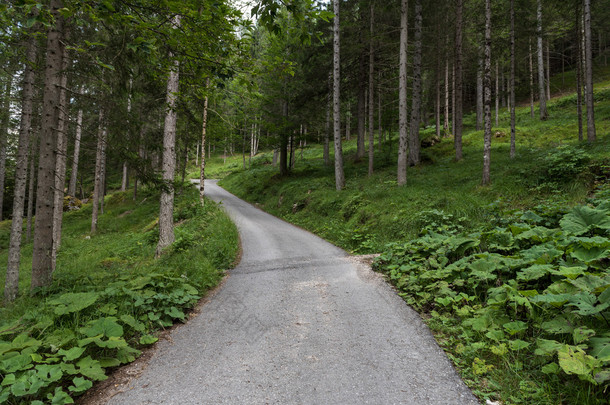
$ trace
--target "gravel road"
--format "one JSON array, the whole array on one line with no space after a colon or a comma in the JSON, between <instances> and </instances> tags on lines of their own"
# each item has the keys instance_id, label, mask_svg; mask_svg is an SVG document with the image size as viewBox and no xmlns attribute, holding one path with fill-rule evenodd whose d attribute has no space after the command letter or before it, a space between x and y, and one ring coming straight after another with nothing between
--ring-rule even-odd
<instances>
[{"instance_id":1,"label":"gravel road","mask_svg":"<svg viewBox=\"0 0 610 405\"><path fill-rule=\"evenodd\" d=\"M419 318L378 275L340 249L309 233L267 214L223 190L213 181L206 181L206 195L222 204L239 228L243 251L242 259L217 293L188 324L173 331L168 340L160 342L157 353L140 376L132 380L123 392L111 398L109 404L441 404L479 404L476 399L458 376L447 358Z\"/></svg>"}]
</instances>

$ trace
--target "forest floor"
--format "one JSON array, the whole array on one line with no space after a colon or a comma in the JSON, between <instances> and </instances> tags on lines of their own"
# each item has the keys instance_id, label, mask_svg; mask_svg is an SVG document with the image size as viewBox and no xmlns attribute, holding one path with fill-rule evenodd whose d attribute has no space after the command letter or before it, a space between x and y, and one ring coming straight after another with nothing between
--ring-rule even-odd
<instances>
[{"instance_id":1,"label":"forest floor","mask_svg":"<svg viewBox=\"0 0 610 405\"><path fill-rule=\"evenodd\" d=\"M550 119L542 122L530 116L529 105L517 108L516 157L509 158L510 132L508 110L501 109L499 125L493 128L491 186L481 187L483 133L474 129L474 116L465 116L464 160L455 162L452 138L435 139L435 128L423 129L422 165L408 169L406 187L396 187L396 133L390 133L382 144L375 143L375 173L367 176L368 161L355 159L355 139L344 143L346 186L342 192L335 191L334 168L323 164L321 145L311 145L295 151L296 163L289 176L282 178L271 162L272 152L263 152L251 159L238 156L208 160L208 176L223 178L220 184L234 194L279 217L311 231L354 254L382 253L374 265L398 288L400 295L422 315L468 384L481 399L499 400L503 403L580 404L607 404L610 327L603 319L610 288L607 258L610 239L604 224L610 170L610 70L605 69L595 87L597 140L594 144L577 141L576 96L561 90L548 104ZM593 209L603 221L581 231L563 227L576 216L575 211ZM589 297L600 305L590 313L579 307L583 303L572 298L551 303L550 293ZM559 273L567 266L577 266L582 276ZM581 286L580 279L602 279L592 288ZM502 289L504 285L514 289L516 296ZM578 249L585 249L590 255L584 258ZM529 254L534 251L542 252L534 258ZM504 245L492 240L505 238ZM450 268L450 275L438 271ZM586 244L595 239L597 246Z\"/></svg>"}]
</instances>

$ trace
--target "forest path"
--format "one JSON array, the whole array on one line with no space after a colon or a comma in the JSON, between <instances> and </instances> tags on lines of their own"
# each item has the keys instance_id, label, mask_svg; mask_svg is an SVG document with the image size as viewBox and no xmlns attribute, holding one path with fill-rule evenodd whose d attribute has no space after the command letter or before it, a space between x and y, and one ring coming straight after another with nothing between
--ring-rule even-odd
<instances>
[{"instance_id":1,"label":"forest path","mask_svg":"<svg viewBox=\"0 0 610 405\"><path fill-rule=\"evenodd\" d=\"M461 404L474 404L478 402L456 373L449 361L417 314L407 306L383 280L366 266L358 263L345 252L310 233L265 213L225 191L213 181L206 181L207 197L220 201L239 229L243 252L242 260L219 290L202 309L202 313L171 333L169 340L160 342L158 350L140 376L131 381L126 390L110 399L111 404Z\"/></svg>"}]
</instances>

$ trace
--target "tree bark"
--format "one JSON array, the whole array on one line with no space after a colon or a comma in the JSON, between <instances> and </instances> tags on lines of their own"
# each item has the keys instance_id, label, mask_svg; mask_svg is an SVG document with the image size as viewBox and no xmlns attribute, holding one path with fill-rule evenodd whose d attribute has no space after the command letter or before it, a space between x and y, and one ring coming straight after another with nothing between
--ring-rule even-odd
<instances>
[{"instance_id":1,"label":"tree bark","mask_svg":"<svg viewBox=\"0 0 610 405\"><path fill-rule=\"evenodd\" d=\"M335 171L336 189L338 191L343 189L345 185L345 180L343 166L343 162L340 125L341 120L340 111L340 13L340 0L333 0L334 12L335 16L334 20L333 41L334 56L333 61L333 98L334 132Z\"/></svg>"},{"instance_id":2,"label":"tree bark","mask_svg":"<svg viewBox=\"0 0 610 405\"><path fill-rule=\"evenodd\" d=\"M94 183L94 188L92 200L92 210L91 233L95 233L97 230L99 207L99 203L103 193L103 155L104 157L103 151L107 133L106 130L104 120L104 109L100 105L99 117L98 136L96 152L96 159Z\"/></svg>"},{"instance_id":3,"label":"tree bark","mask_svg":"<svg viewBox=\"0 0 610 405\"><path fill-rule=\"evenodd\" d=\"M445 83L444 88L445 92L444 117L444 122L443 127L445 136L447 136L449 129L449 101L450 97L449 88L449 59L447 58L445 62Z\"/></svg>"},{"instance_id":4,"label":"tree bark","mask_svg":"<svg viewBox=\"0 0 610 405\"><path fill-rule=\"evenodd\" d=\"M372 176L374 168L374 57L375 57L373 44L374 26L374 2L371 2L370 9L370 20L369 43L369 73L368 80L369 84L368 93L369 98L368 107L369 140L368 161L368 175Z\"/></svg>"},{"instance_id":5,"label":"tree bark","mask_svg":"<svg viewBox=\"0 0 610 405\"><path fill-rule=\"evenodd\" d=\"M75 197L76 195L76 188L78 169L80 149L80 145L82 133L82 129L83 111L80 107L77 114L77 120L76 124L75 137L73 156L71 175L69 184L68 195Z\"/></svg>"},{"instance_id":6,"label":"tree bark","mask_svg":"<svg viewBox=\"0 0 610 405\"><path fill-rule=\"evenodd\" d=\"M34 66L36 62L37 47L35 38L31 36L27 41L26 50L26 62L24 66L21 111L21 117L16 161L14 195L10 238L9 245L7 270L5 282L4 297L5 304L14 301L18 294L18 289L22 230L27 178L29 143L32 117L35 75Z\"/></svg>"},{"instance_id":7,"label":"tree bark","mask_svg":"<svg viewBox=\"0 0 610 405\"><path fill-rule=\"evenodd\" d=\"M515 156L516 150L516 136L515 95L515 28L515 19L514 0L510 0L510 77L509 90L510 94L509 98L510 114L511 137L510 146L510 157L512 160Z\"/></svg>"},{"instance_id":8,"label":"tree bark","mask_svg":"<svg viewBox=\"0 0 610 405\"><path fill-rule=\"evenodd\" d=\"M208 96L206 95L204 99L203 115L202 124L201 148L202 152L201 156L200 177L200 192L199 196L201 205L204 206L204 192L205 170L205 153L207 124L208 102ZM209 77L206 80L206 88L209 88Z\"/></svg>"},{"instance_id":9,"label":"tree bark","mask_svg":"<svg viewBox=\"0 0 610 405\"><path fill-rule=\"evenodd\" d=\"M364 158L365 150L366 112L366 62L365 57L364 46L361 42L361 53L359 57L359 69L358 92L358 115L357 119L358 123L357 145L356 156L356 161Z\"/></svg>"},{"instance_id":10,"label":"tree bark","mask_svg":"<svg viewBox=\"0 0 610 405\"><path fill-rule=\"evenodd\" d=\"M455 69L455 79L456 83L455 94L455 116L454 120L455 124L454 137L454 145L456 157L456 161L460 161L462 158L462 25L463 0L457 0L456 13L456 35L455 48L456 52Z\"/></svg>"},{"instance_id":11,"label":"tree bark","mask_svg":"<svg viewBox=\"0 0 610 405\"><path fill-rule=\"evenodd\" d=\"M175 238L173 226L174 190L173 186L176 164L175 165L176 158L175 147L177 112L176 110L177 102L177 94L179 86L179 62L176 58L172 63L168 77L167 84L167 95L166 100L167 108L164 125L163 148L163 168L162 175L164 187L161 193L160 203L159 226L159 239L156 251L156 257L160 257L163 250L174 242ZM175 29L180 28L181 16L176 15L173 19L172 25ZM171 60L175 57L171 51L168 58Z\"/></svg>"},{"instance_id":12,"label":"tree bark","mask_svg":"<svg viewBox=\"0 0 610 405\"><path fill-rule=\"evenodd\" d=\"M422 88L421 69L422 71L422 9L421 0L415 0L415 17L414 46L412 103L409 137L408 164L415 166L420 164L420 132Z\"/></svg>"},{"instance_id":13,"label":"tree bark","mask_svg":"<svg viewBox=\"0 0 610 405\"><path fill-rule=\"evenodd\" d=\"M499 114L500 102L499 81L499 64L497 60L496 62L495 83L495 124L497 128L499 125Z\"/></svg>"},{"instance_id":14,"label":"tree bark","mask_svg":"<svg viewBox=\"0 0 610 405\"><path fill-rule=\"evenodd\" d=\"M408 131L407 110L408 112L407 101L407 68L408 58L407 54L408 38L408 0L401 0L401 18L400 41L399 70L399 141L397 171L397 185L405 185L407 180L407 153Z\"/></svg>"},{"instance_id":15,"label":"tree bark","mask_svg":"<svg viewBox=\"0 0 610 405\"><path fill-rule=\"evenodd\" d=\"M329 143L331 128L330 130L331 113L332 105L331 107L330 95L329 95L327 104L326 113L326 121L324 137L324 141L323 160L325 166L330 166ZM329 90L330 92L330 85Z\"/></svg>"},{"instance_id":16,"label":"tree bark","mask_svg":"<svg viewBox=\"0 0 610 405\"><path fill-rule=\"evenodd\" d=\"M531 41L531 37L529 40L529 62L530 84L530 114L533 119L535 115L534 110L534 82L533 63L532 48Z\"/></svg>"},{"instance_id":17,"label":"tree bark","mask_svg":"<svg viewBox=\"0 0 610 405\"><path fill-rule=\"evenodd\" d=\"M580 10L577 12L576 23L577 53L576 70L576 91L577 99L578 133L578 137L579 141L583 141L583 130L582 107L582 64L583 60L582 56L581 27L581 15Z\"/></svg>"},{"instance_id":18,"label":"tree bark","mask_svg":"<svg viewBox=\"0 0 610 405\"><path fill-rule=\"evenodd\" d=\"M36 161L35 151L36 143L34 138L32 143L30 156L29 163L29 173L28 196L27 218L26 221L26 241L30 241L32 238L32 224L34 203L35 173L35 159Z\"/></svg>"},{"instance_id":19,"label":"tree bark","mask_svg":"<svg viewBox=\"0 0 610 405\"><path fill-rule=\"evenodd\" d=\"M546 90L547 100L551 100L550 82L551 78L550 73L550 46L548 38L545 42L546 42Z\"/></svg>"},{"instance_id":20,"label":"tree bark","mask_svg":"<svg viewBox=\"0 0 610 405\"><path fill-rule=\"evenodd\" d=\"M542 0L537 0L537 51L539 91L539 100L540 120L545 120L548 118L548 114L546 104L545 77L544 64L543 41L542 16Z\"/></svg>"},{"instance_id":21,"label":"tree bark","mask_svg":"<svg viewBox=\"0 0 610 405\"><path fill-rule=\"evenodd\" d=\"M10 109L11 104L12 74L9 73L6 78L4 97L2 109L2 121L0 131L0 221L3 221L4 198L4 194L6 170L7 146L8 142L10 118L11 114Z\"/></svg>"},{"instance_id":22,"label":"tree bark","mask_svg":"<svg viewBox=\"0 0 610 405\"><path fill-rule=\"evenodd\" d=\"M590 143L596 141L596 132L594 112L594 98L593 75L593 60L592 49L591 26L591 0L584 0L584 10L585 56L585 75L586 99L585 99L587 111L587 139Z\"/></svg>"},{"instance_id":23,"label":"tree bark","mask_svg":"<svg viewBox=\"0 0 610 405\"><path fill-rule=\"evenodd\" d=\"M492 124L491 111L492 106L491 59L491 0L485 0L485 16L486 20L485 27L484 64L483 80L484 92L484 157L482 181L483 186L490 184L491 147Z\"/></svg>"},{"instance_id":24,"label":"tree bark","mask_svg":"<svg viewBox=\"0 0 610 405\"><path fill-rule=\"evenodd\" d=\"M67 123L67 96L66 92L67 82L67 70L69 62L66 48L63 48L61 85L59 99L59 108L57 134L57 152L55 166L54 202L53 219L53 237L52 260L52 269L54 272L56 265L57 252L61 244L61 234L63 215L63 203L66 169L67 141L67 135L66 131Z\"/></svg>"},{"instance_id":25,"label":"tree bark","mask_svg":"<svg viewBox=\"0 0 610 405\"><path fill-rule=\"evenodd\" d=\"M54 193L53 194L55 171L57 124L59 109L59 92L61 81L62 58L64 45L61 40L64 29L64 21L59 11L63 6L62 0L51 0L49 5L52 14L55 18L55 24L50 26L47 35L47 44L41 131L39 157L38 177L36 195L36 213L34 227L34 241L32 263L31 290L50 285L52 278L53 215Z\"/></svg>"},{"instance_id":26,"label":"tree bark","mask_svg":"<svg viewBox=\"0 0 610 405\"><path fill-rule=\"evenodd\" d=\"M483 75L483 67L484 61L479 58L476 82L476 130L479 130L483 129L484 113L484 99L483 92L484 94Z\"/></svg>"}]
</instances>

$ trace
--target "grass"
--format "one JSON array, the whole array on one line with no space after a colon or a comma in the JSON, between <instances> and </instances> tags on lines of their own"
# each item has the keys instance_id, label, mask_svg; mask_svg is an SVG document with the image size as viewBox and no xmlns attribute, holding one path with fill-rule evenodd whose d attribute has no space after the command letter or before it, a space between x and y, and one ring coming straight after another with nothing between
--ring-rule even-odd
<instances>
[{"instance_id":1,"label":"grass","mask_svg":"<svg viewBox=\"0 0 610 405\"><path fill-rule=\"evenodd\" d=\"M136 202L130 192L117 192L106 197L104 214L99 217L97 234L90 235L91 205L85 205L82 209L64 214L62 243L52 285L33 296L29 294L32 253L32 243L24 243L20 275L20 295L14 304L0 308L0 371L4 379L16 378L16 382L0 389L0 403L29 403L34 400L67 401L66 395L77 395L89 387L92 381L105 379L105 369L132 361L139 352L139 347L156 341L155 331L186 319L186 313L206 291L218 284L237 256L238 238L236 227L211 200L202 208L198 200L198 190L186 184L176 197L174 215L176 240L160 259L153 259L159 232L157 224L159 193L154 190L143 188ZM9 228L6 221L0 224L0 259L6 262ZM25 355L24 365L15 366L12 361ZM28 339L27 347L23 347L24 336ZM36 356L30 358L33 346ZM4 274L0 279L4 286Z\"/></svg>"},{"instance_id":2,"label":"grass","mask_svg":"<svg viewBox=\"0 0 610 405\"><path fill-rule=\"evenodd\" d=\"M493 128L491 177L492 185L481 187L483 132L474 130L474 115L466 116L463 141L464 159L459 162L454 161L453 140L448 138L422 150L422 165L408 169L406 187L397 187L396 180L397 135L393 134L390 140L375 146L375 173L369 178L367 174L368 162L355 160L355 140L344 142L344 168L347 181L344 191L335 191L334 168L323 166L321 145L312 144L298 153L295 168L284 179L278 175L278 168L271 165L272 152L260 153L245 171L239 155L222 162L211 163L210 173L220 174L222 187L275 215L311 231L353 253L389 253L394 245L416 240L424 227L440 232L449 232L456 223L466 232L484 229L501 217L532 209L542 211L565 212L571 207L583 203L610 178L610 69L604 68L595 73L599 81L595 87L597 141L593 144L578 141L576 98L565 86L548 104L550 119L543 121L530 117L529 104L517 108L516 125L517 154L513 160L509 158L510 137L509 114L506 109L501 110L499 126ZM420 312L464 378L481 398L501 398L504 403L579 403L588 404L607 403L602 388L582 383L575 377L564 379L542 373L535 368L541 366L522 355L515 364L509 355L492 354L474 360L465 355L463 346L457 345L465 332L455 314L429 315L430 307L419 307ZM422 138L434 137L434 127L422 130ZM482 347L476 336L468 335L473 347ZM561 78L554 77L553 89L560 87ZM417 301L419 296L406 294L404 299ZM584 133L586 139L586 115Z\"/></svg>"}]
</instances>

